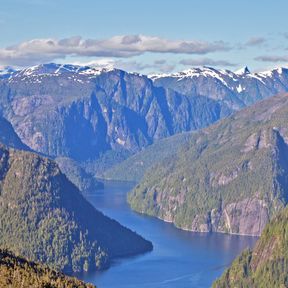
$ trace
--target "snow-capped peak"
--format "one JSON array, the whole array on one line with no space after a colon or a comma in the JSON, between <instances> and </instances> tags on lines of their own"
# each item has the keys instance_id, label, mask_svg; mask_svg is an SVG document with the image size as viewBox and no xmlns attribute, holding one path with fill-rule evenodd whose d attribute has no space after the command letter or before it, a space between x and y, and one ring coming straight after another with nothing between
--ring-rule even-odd
<instances>
[{"instance_id":1,"label":"snow-capped peak","mask_svg":"<svg viewBox=\"0 0 288 288\"><path fill-rule=\"evenodd\" d=\"M13 68L9 66L5 67L3 68L5 69L0 70L0 78L9 78L13 73L17 71L18 70L16 70Z\"/></svg>"},{"instance_id":2,"label":"snow-capped peak","mask_svg":"<svg viewBox=\"0 0 288 288\"><path fill-rule=\"evenodd\" d=\"M159 78L167 77L180 78L189 78L203 76L213 76L211 75L226 73L225 71L221 71L208 66L205 66L197 68L192 68L184 70L179 72L168 74L154 74L148 75L149 78L153 80L155 80Z\"/></svg>"},{"instance_id":3,"label":"snow-capped peak","mask_svg":"<svg viewBox=\"0 0 288 288\"><path fill-rule=\"evenodd\" d=\"M76 77L80 76L84 77L93 78L103 73L106 73L114 70L114 68L103 68L84 66L67 64L46 63L48 64L42 64L29 67L23 69L18 71L18 76L25 77L33 78L38 77L55 77L63 75L67 75L67 77Z\"/></svg>"},{"instance_id":4,"label":"snow-capped peak","mask_svg":"<svg viewBox=\"0 0 288 288\"><path fill-rule=\"evenodd\" d=\"M234 72L236 74L241 76L242 75L250 74L250 71L246 65L245 67L243 67L240 69Z\"/></svg>"}]
</instances>

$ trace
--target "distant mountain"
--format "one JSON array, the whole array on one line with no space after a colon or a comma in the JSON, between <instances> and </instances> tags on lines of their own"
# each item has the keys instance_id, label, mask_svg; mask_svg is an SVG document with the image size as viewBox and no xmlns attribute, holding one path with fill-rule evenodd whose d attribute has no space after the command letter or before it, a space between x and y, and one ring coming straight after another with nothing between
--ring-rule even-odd
<instances>
[{"instance_id":1,"label":"distant mountain","mask_svg":"<svg viewBox=\"0 0 288 288\"><path fill-rule=\"evenodd\" d=\"M71 288L95 288L95 286L91 284L87 284L75 278L69 277L59 272L55 271L44 265L37 263L29 261L23 257L17 256L10 252L6 250L0 249L0 287L4 288L7 287L19 288L28 287L36 287Z\"/></svg>"},{"instance_id":2,"label":"distant mountain","mask_svg":"<svg viewBox=\"0 0 288 288\"><path fill-rule=\"evenodd\" d=\"M172 89L175 91L184 95L195 95L202 96L225 103L231 110L237 110L250 105L261 99L263 99L284 92L288 92L288 69L280 68L258 73L250 73L248 67L245 67L235 72L235 73L228 70L220 70L209 67L199 68L189 69L179 73L154 75L150 76L155 86L157 86Z\"/></svg>"},{"instance_id":3,"label":"distant mountain","mask_svg":"<svg viewBox=\"0 0 288 288\"><path fill-rule=\"evenodd\" d=\"M241 254L223 274L213 285L214 288L239 287L245 288L278 287L288 287L287 269L288 267L288 208L286 208L266 226L260 238L257 242L255 248L251 251L246 251Z\"/></svg>"},{"instance_id":4,"label":"distant mountain","mask_svg":"<svg viewBox=\"0 0 288 288\"><path fill-rule=\"evenodd\" d=\"M4 117L10 121L22 141L33 150L55 157L60 156L72 158L79 161L83 161L99 159L108 152L112 155L108 157L112 163L113 153L122 160L158 140L181 132L195 130L205 127L237 110L253 103L258 100L288 89L287 69L281 69L255 74L248 73L244 75L210 68L199 68L164 76L152 77L153 81L143 75L129 73L115 69L98 69L87 67L55 64L51 63L32 67L12 72L0 80L0 107Z\"/></svg>"},{"instance_id":5,"label":"distant mountain","mask_svg":"<svg viewBox=\"0 0 288 288\"><path fill-rule=\"evenodd\" d=\"M283 94L262 101L249 108L242 110L234 115L198 132L190 133L190 138L184 142L178 153L166 154L166 158L159 164L148 170L138 186L129 194L129 201L133 209L139 212L155 216L173 223L178 227L194 231L209 232L207 231L225 232L238 234L259 235L264 227L271 218L286 205L288 198L288 123L288 94ZM168 139L163 142L162 150L168 152L172 142ZM145 158L154 158L146 153Z\"/></svg>"},{"instance_id":6,"label":"distant mountain","mask_svg":"<svg viewBox=\"0 0 288 288\"><path fill-rule=\"evenodd\" d=\"M13 68L8 66L9 67L7 67L2 70L0 70L0 79L3 79L8 78L14 73L18 71L14 69Z\"/></svg>"},{"instance_id":7,"label":"distant mountain","mask_svg":"<svg viewBox=\"0 0 288 288\"><path fill-rule=\"evenodd\" d=\"M142 253L152 250L152 244L130 230L122 226L117 222L105 216L86 201L75 186L61 172L55 162L30 152L10 149L0 145L0 224L0 247L7 248L17 254L22 255L32 260L47 264L52 268L59 269L66 272L102 269L109 266L111 259Z\"/></svg>"},{"instance_id":8,"label":"distant mountain","mask_svg":"<svg viewBox=\"0 0 288 288\"><path fill-rule=\"evenodd\" d=\"M234 72L235 74L240 76L244 76L248 74L252 74L251 73L248 67L246 66L244 67L243 67L240 69Z\"/></svg>"},{"instance_id":9,"label":"distant mountain","mask_svg":"<svg viewBox=\"0 0 288 288\"><path fill-rule=\"evenodd\" d=\"M179 132L193 130L204 127L229 114L230 110L217 101L203 97L181 95L173 91L153 86L152 81L145 76L126 72L119 70L98 70L93 68L67 65L58 65L52 63L29 68L15 72L11 76L0 81L0 106L4 115L12 124L15 130L23 142L34 150L54 157L59 156L69 157L79 161L85 161L91 159L96 159L108 151L130 155L159 139L172 135Z\"/></svg>"},{"instance_id":10,"label":"distant mountain","mask_svg":"<svg viewBox=\"0 0 288 288\"><path fill-rule=\"evenodd\" d=\"M75 161L69 158L64 157L60 157L56 159L56 160L62 171L69 179L72 183L76 185L79 190L85 194L93 192L98 189L103 188L103 184L95 179L94 175L88 173ZM31 151L31 149L21 141L19 137L14 130L10 122L9 122L4 118L0 116L0 143L2 143L9 147L18 149L22 150Z\"/></svg>"}]
</instances>

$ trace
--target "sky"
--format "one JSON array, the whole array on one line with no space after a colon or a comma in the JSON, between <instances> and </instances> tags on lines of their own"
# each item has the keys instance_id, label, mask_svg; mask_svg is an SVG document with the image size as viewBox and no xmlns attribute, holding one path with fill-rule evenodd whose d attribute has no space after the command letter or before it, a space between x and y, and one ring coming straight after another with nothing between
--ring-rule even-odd
<instances>
[{"instance_id":1,"label":"sky","mask_svg":"<svg viewBox=\"0 0 288 288\"><path fill-rule=\"evenodd\" d=\"M287 22L288 0L171 0L62 0L0 0L0 67L12 66L18 68L51 62L119 68L132 72L137 72L145 74L174 72L200 66L209 66L223 69L236 70L244 66L255 72L280 67L288 67L288 26Z\"/></svg>"}]
</instances>

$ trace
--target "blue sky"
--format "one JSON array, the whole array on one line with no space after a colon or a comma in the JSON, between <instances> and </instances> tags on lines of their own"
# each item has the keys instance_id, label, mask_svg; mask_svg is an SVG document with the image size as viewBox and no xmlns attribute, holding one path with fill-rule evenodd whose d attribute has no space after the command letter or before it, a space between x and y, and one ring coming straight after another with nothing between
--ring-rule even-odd
<instances>
[{"instance_id":1,"label":"blue sky","mask_svg":"<svg viewBox=\"0 0 288 288\"><path fill-rule=\"evenodd\" d=\"M233 0L153 0L140 1L132 0L80 0L1 0L0 21L0 67L9 65L18 67L38 64L46 62L77 63L92 64L98 66L113 66L131 71L135 71L143 73L168 72L187 69L191 67L204 65L234 70L239 67L247 65L253 71L258 71L280 66L288 66L288 26L286 22L288 7L288 0L245 0L239 1Z\"/></svg>"}]
</instances>

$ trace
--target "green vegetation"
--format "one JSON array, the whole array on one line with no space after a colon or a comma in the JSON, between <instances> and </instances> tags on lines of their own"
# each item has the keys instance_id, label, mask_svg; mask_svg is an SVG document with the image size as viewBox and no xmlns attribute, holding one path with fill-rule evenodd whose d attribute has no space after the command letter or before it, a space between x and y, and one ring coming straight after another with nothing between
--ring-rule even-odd
<instances>
[{"instance_id":1,"label":"green vegetation","mask_svg":"<svg viewBox=\"0 0 288 288\"><path fill-rule=\"evenodd\" d=\"M213 286L215 288L227 288L231 287L244 288L259 288L274 287L283 288L288 287L288 236L288 208L286 208L268 224L264 230L254 249L251 251L246 251L232 263L231 267L225 271L221 278L216 281Z\"/></svg>"},{"instance_id":2,"label":"green vegetation","mask_svg":"<svg viewBox=\"0 0 288 288\"><path fill-rule=\"evenodd\" d=\"M0 247L6 248L29 259L47 264L54 269L65 271L84 271L102 269L108 266L112 258L142 253L152 249L152 244L133 232L107 217L97 210L83 198L79 191L61 172L54 161L29 152L15 150L0 146L0 233Z\"/></svg>"},{"instance_id":3,"label":"green vegetation","mask_svg":"<svg viewBox=\"0 0 288 288\"><path fill-rule=\"evenodd\" d=\"M111 169L111 167L117 166L119 162L120 163L124 161L130 156L132 155L131 153L126 150L122 149L118 150L120 151L115 151L111 150L101 153L97 159L89 160L81 162L81 165L86 168L84 169L89 173L96 176L96 177L103 178L110 178L104 176L105 171Z\"/></svg>"},{"instance_id":4,"label":"green vegetation","mask_svg":"<svg viewBox=\"0 0 288 288\"><path fill-rule=\"evenodd\" d=\"M130 157L119 164L114 166L106 171L101 175L106 179L110 179L124 181L132 181L139 182L144 175L145 171L157 163L167 158L165 157L170 157L178 152L179 148L186 144L191 137L191 133L182 133L157 141L156 143L149 146L145 149Z\"/></svg>"},{"instance_id":5,"label":"green vegetation","mask_svg":"<svg viewBox=\"0 0 288 288\"><path fill-rule=\"evenodd\" d=\"M10 252L9 251L0 249L0 287L5 288L3 287L23 288L21 287L38 288L82 288L95 288L95 286L91 284L87 284L75 278L69 277L46 266L41 264L26 260L25 258L17 256Z\"/></svg>"},{"instance_id":6,"label":"green vegetation","mask_svg":"<svg viewBox=\"0 0 288 288\"><path fill-rule=\"evenodd\" d=\"M104 187L103 182L102 184L99 180L98 182L95 177L91 174L87 172L75 161L70 158L64 157L59 157L55 159L61 170L68 178L83 194L87 194L95 192L95 191Z\"/></svg>"},{"instance_id":7,"label":"green vegetation","mask_svg":"<svg viewBox=\"0 0 288 288\"><path fill-rule=\"evenodd\" d=\"M288 167L288 149L285 141L288 135L288 98L286 94L262 101L250 108L240 111L233 116L219 122L215 125L195 133L191 133L189 143L183 145L180 151L148 170L142 180L129 195L128 200L132 208L139 212L144 213L174 222L176 226L195 231L216 231L246 234L259 235L269 219L287 203ZM169 141L168 146L162 149L169 149Z\"/></svg>"},{"instance_id":8,"label":"green vegetation","mask_svg":"<svg viewBox=\"0 0 288 288\"><path fill-rule=\"evenodd\" d=\"M9 122L4 118L0 116L0 142L10 147L23 150L31 150L29 147L22 143L22 142L14 130L14 129L10 122Z\"/></svg>"}]
</instances>

